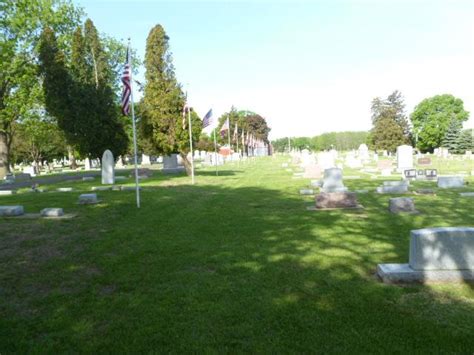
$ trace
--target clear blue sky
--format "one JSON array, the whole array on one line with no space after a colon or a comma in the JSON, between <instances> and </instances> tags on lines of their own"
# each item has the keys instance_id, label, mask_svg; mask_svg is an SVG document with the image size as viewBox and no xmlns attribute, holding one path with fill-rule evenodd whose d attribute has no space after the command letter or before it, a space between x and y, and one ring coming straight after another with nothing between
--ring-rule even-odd
<instances>
[{"instance_id":1,"label":"clear blue sky","mask_svg":"<svg viewBox=\"0 0 474 355\"><path fill-rule=\"evenodd\" d=\"M273 138L289 135L315 135L326 131L370 128L370 100L376 96L386 96L396 89L402 91L407 101L407 114L423 98L436 94L451 93L463 99L468 110L474 110L474 1L368 0L284 1L147 1L76 0L101 31L120 39L131 37L132 43L143 59L146 39L150 29L156 24L162 24L169 36L178 80L187 85L191 103L202 116L211 106L217 116L233 104L238 108L256 111L266 117L273 129ZM467 126L474 126L472 118Z\"/></svg>"}]
</instances>

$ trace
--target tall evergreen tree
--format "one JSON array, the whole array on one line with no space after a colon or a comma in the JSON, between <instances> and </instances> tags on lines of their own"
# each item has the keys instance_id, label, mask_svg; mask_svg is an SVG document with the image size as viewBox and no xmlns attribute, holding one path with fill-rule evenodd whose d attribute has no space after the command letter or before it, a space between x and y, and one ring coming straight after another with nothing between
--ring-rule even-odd
<instances>
[{"instance_id":1,"label":"tall evergreen tree","mask_svg":"<svg viewBox=\"0 0 474 355\"><path fill-rule=\"evenodd\" d=\"M380 149L394 151L398 145L407 144L411 143L410 129L405 112L405 106L402 95L399 91L395 91L386 98L388 99L382 99L378 97L373 100L371 105L373 129L372 129L370 137L371 141L368 143L376 149Z\"/></svg>"},{"instance_id":2,"label":"tall evergreen tree","mask_svg":"<svg viewBox=\"0 0 474 355\"><path fill-rule=\"evenodd\" d=\"M458 143L459 153L464 153L467 151L474 151L474 129L466 129L461 132L460 137Z\"/></svg>"},{"instance_id":3,"label":"tall evergreen tree","mask_svg":"<svg viewBox=\"0 0 474 355\"><path fill-rule=\"evenodd\" d=\"M443 147L448 149L450 152L454 154L459 153L460 148L459 145L460 135L461 137L462 123L456 119L452 119L447 130L444 138L442 144Z\"/></svg>"},{"instance_id":4,"label":"tall evergreen tree","mask_svg":"<svg viewBox=\"0 0 474 355\"><path fill-rule=\"evenodd\" d=\"M183 159L187 172L190 173L190 163L186 157L189 150L189 139L187 117L185 118L183 127L183 109L185 102L185 97L176 78L169 45L169 38L161 25L157 25L151 29L146 42L145 66L146 70L145 77L144 96L140 105L141 119L140 123L142 137L150 142L155 152L163 154L179 153ZM192 136L193 142L198 141L202 128L202 124L197 114L192 113Z\"/></svg>"},{"instance_id":5,"label":"tall evergreen tree","mask_svg":"<svg viewBox=\"0 0 474 355\"><path fill-rule=\"evenodd\" d=\"M74 146L82 156L100 157L105 149L109 149L117 156L126 151L127 147L127 137L122 123L119 118L118 106L112 88L112 84L108 79L107 63L103 56L98 56L93 60L91 49L94 45L101 51L99 38L93 24L89 21L89 28L94 29L89 37L84 37L81 27L77 28L73 36L70 70L66 66L64 54L58 49L54 33L46 28L43 33L43 39L40 50L41 67L44 74L44 87L46 102L46 108L51 115L57 118L59 127L65 132L68 143Z\"/></svg>"}]
</instances>

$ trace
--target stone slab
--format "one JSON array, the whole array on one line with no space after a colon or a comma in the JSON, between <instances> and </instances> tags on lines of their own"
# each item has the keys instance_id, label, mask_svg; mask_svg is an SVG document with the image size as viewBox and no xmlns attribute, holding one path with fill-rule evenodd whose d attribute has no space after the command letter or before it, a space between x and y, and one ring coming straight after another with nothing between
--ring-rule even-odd
<instances>
[{"instance_id":1,"label":"stone slab","mask_svg":"<svg viewBox=\"0 0 474 355\"><path fill-rule=\"evenodd\" d=\"M59 217L64 215L64 212L62 208L45 208L41 210L40 214L44 217Z\"/></svg>"},{"instance_id":2,"label":"stone slab","mask_svg":"<svg viewBox=\"0 0 474 355\"><path fill-rule=\"evenodd\" d=\"M69 192L73 191L73 188L71 187L64 187L60 188L57 188L57 191L60 192Z\"/></svg>"},{"instance_id":3,"label":"stone slab","mask_svg":"<svg viewBox=\"0 0 474 355\"><path fill-rule=\"evenodd\" d=\"M453 176L449 177L445 176L447 177L438 177L438 187L441 188L459 188L464 187L464 178L459 176Z\"/></svg>"},{"instance_id":4,"label":"stone slab","mask_svg":"<svg viewBox=\"0 0 474 355\"><path fill-rule=\"evenodd\" d=\"M83 176L82 181L93 181L96 179L93 177L84 177Z\"/></svg>"},{"instance_id":5,"label":"stone slab","mask_svg":"<svg viewBox=\"0 0 474 355\"><path fill-rule=\"evenodd\" d=\"M81 194L79 197L79 204L95 204L99 202L98 197L97 199L97 194L93 193L89 194Z\"/></svg>"},{"instance_id":6,"label":"stone slab","mask_svg":"<svg viewBox=\"0 0 474 355\"><path fill-rule=\"evenodd\" d=\"M19 205L14 205L16 206L0 206L0 216L19 216L24 214L24 207Z\"/></svg>"},{"instance_id":7,"label":"stone slab","mask_svg":"<svg viewBox=\"0 0 474 355\"><path fill-rule=\"evenodd\" d=\"M315 200L316 202L315 206L320 209L327 208L355 208L359 206L356 195L356 193L352 192L322 192L317 195Z\"/></svg>"},{"instance_id":8,"label":"stone slab","mask_svg":"<svg viewBox=\"0 0 474 355\"><path fill-rule=\"evenodd\" d=\"M402 194L408 192L408 186L406 185L401 185L399 186L383 186L377 187L376 192L380 194Z\"/></svg>"},{"instance_id":9,"label":"stone slab","mask_svg":"<svg viewBox=\"0 0 474 355\"><path fill-rule=\"evenodd\" d=\"M409 181L405 180L400 180L398 181L385 181L383 182L383 186L409 186Z\"/></svg>"},{"instance_id":10,"label":"stone slab","mask_svg":"<svg viewBox=\"0 0 474 355\"><path fill-rule=\"evenodd\" d=\"M300 189L299 191L300 195L314 195L314 190L312 189Z\"/></svg>"},{"instance_id":11,"label":"stone slab","mask_svg":"<svg viewBox=\"0 0 474 355\"><path fill-rule=\"evenodd\" d=\"M418 271L411 268L409 264L379 264L377 267L377 275L381 278L384 283L418 283L441 282L455 282L474 281L474 270L434 270Z\"/></svg>"},{"instance_id":12,"label":"stone slab","mask_svg":"<svg viewBox=\"0 0 474 355\"><path fill-rule=\"evenodd\" d=\"M418 213L418 212L415 208L414 202L412 198L403 197L400 197L396 198L390 198L389 201L389 211L392 213L402 213L400 212L409 213Z\"/></svg>"},{"instance_id":13,"label":"stone slab","mask_svg":"<svg viewBox=\"0 0 474 355\"><path fill-rule=\"evenodd\" d=\"M0 190L0 196L3 195L11 195L16 193L16 191L12 190Z\"/></svg>"},{"instance_id":14,"label":"stone slab","mask_svg":"<svg viewBox=\"0 0 474 355\"><path fill-rule=\"evenodd\" d=\"M115 180L118 181L122 181L127 179L127 177L125 176L115 176Z\"/></svg>"},{"instance_id":15,"label":"stone slab","mask_svg":"<svg viewBox=\"0 0 474 355\"><path fill-rule=\"evenodd\" d=\"M136 189L136 187L134 186L121 186L121 190L124 191L135 191ZM142 187L139 187L139 190L142 190Z\"/></svg>"},{"instance_id":16,"label":"stone slab","mask_svg":"<svg viewBox=\"0 0 474 355\"><path fill-rule=\"evenodd\" d=\"M459 196L466 197L474 197L474 192L464 192L459 194L461 195Z\"/></svg>"},{"instance_id":17,"label":"stone slab","mask_svg":"<svg viewBox=\"0 0 474 355\"><path fill-rule=\"evenodd\" d=\"M474 227L441 227L439 228L428 228L411 231L409 261L410 267L415 270L469 270L474 269Z\"/></svg>"},{"instance_id":18,"label":"stone slab","mask_svg":"<svg viewBox=\"0 0 474 355\"><path fill-rule=\"evenodd\" d=\"M111 190L112 188L112 186L94 186L90 189L93 191L104 191Z\"/></svg>"},{"instance_id":19,"label":"stone slab","mask_svg":"<svg viewBox=\"0 0 474 355\"><path fill-rule=\"evenodd\" d=\"M420 188L415 191L415 194L422 195L435 195L435 191L433 189L425 188Z\"/></svg>"}]
</instances>

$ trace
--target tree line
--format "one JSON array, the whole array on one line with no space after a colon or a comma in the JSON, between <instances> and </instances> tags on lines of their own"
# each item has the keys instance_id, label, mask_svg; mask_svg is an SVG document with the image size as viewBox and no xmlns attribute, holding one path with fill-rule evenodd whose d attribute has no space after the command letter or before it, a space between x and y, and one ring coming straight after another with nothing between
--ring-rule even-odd
<instances>
[{"instance_id":1,"label":"tree line","mask_svg":"<svg viewBox=\"0 0 474 355\"><path fill-rule=\"evenodd\" d=\"M71 167L75 169L75 158L100 158L105 149L110 149L117 156L132 153L132 120L120 114L121 73L125 61L127 48L123 43L106 35L101 35L91 19L84 20L84 11L69 0L4 0L0 5L1 42L0 81L0 179L8 172L11 164L27 161L39 164L44 160L50 161L68 154ZM136 117L138 128L138 142L141 153L160 154L180 153L189 172L189 135L187 113L183 114L186 99L181 86L176 77L169 42L169 37L161 25L155 25L147 37L144 65L145 69L145 83L134 82L143 93L141 100L136 105ZM269 129L264 119L256 114L242 116L243 111L232 108L226 115L230 118L231 126L237 123L239 127L268 140ZM202 133L202 122L197 113L191 110L192 138L194 146L206 146L210 138ZM142 63L132 48L132 67L136 69Z\"/></svg>"},{"instance_id":2,"label":"tree line","mask_svg":"<svg viewBox=\"0 0 474 355\"><path fill-rule=\"evenodd\" d=\"M348 131L344 132L333 132L325 133L312 137L293 137L288 140L288 138L282 138L272 141L273 150L280 152L288 151L289 144L292 149L308 149L318 151L334 149L341 150L349 150L356 149L363 143L367 142L368 132L360 131Z\"/></svg>"}]
</instances>

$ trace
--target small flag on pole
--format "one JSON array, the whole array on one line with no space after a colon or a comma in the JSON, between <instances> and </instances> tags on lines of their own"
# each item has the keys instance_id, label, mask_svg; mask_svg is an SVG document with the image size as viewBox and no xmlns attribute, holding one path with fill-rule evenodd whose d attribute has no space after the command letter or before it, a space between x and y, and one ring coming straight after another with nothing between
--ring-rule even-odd
<instances>
[{"instance_id":1,"label":"small flag on pole","mask_svg":"<svg viewBox=\"0 0 474 355\"><path fill-rule=\"evenodd\" d=\"M230 130L229 129L229 119L227 118L225 122L221 128L220 131L220 135L221 133L222 138L224 138L226 131Z\"/></svg>"},{"instance_id":2,"label":"small flag on pole","mask_svg":"<svg viewBox=\"0 0 474 355\"><path fill-rule=\"evenodd\" d=\"M131 69L129 61L129 56L128 47L127 49L127 54L123 72L122 75L121 80L124 86L123 88L121 100L121 107L123 115L127 116L129 114L130 108L131 87L130 83L131 77Z\"/></svg>"},{"instance_id":3,"label":"small flag on pole","mask_svg":"<svg viewBox=\"0 0 474 355\"><path fill-rule=\"evenodd\" d=\"M188 113L189 109L187 102L187 99L185 99L185 102L183 107L183 111L182 126L183 130L187 129L186 128L186 114Z\"/></svg>"},{"instance_id":4,"label":"small flag on pole","mask_svg":"<svg viewBox=\"0 0 474 355\"><path fill-rule=\"evenodd\" d=\"M233 140L237 140L238 136L238 127L237 123L236 123L233 135Z\"/></svg>"},{"instance_id":5,"label":"small flag on pole","mask_svg":"<svg viewBox=\"0 0 474 355\"><path fill-rule=\"evenodd\" d=\"M212 109L210 109L206 114L203 119L202 123L202 127L203 129L211 125L213 120L212 119Z\"/></svg>"}]
</instances>

